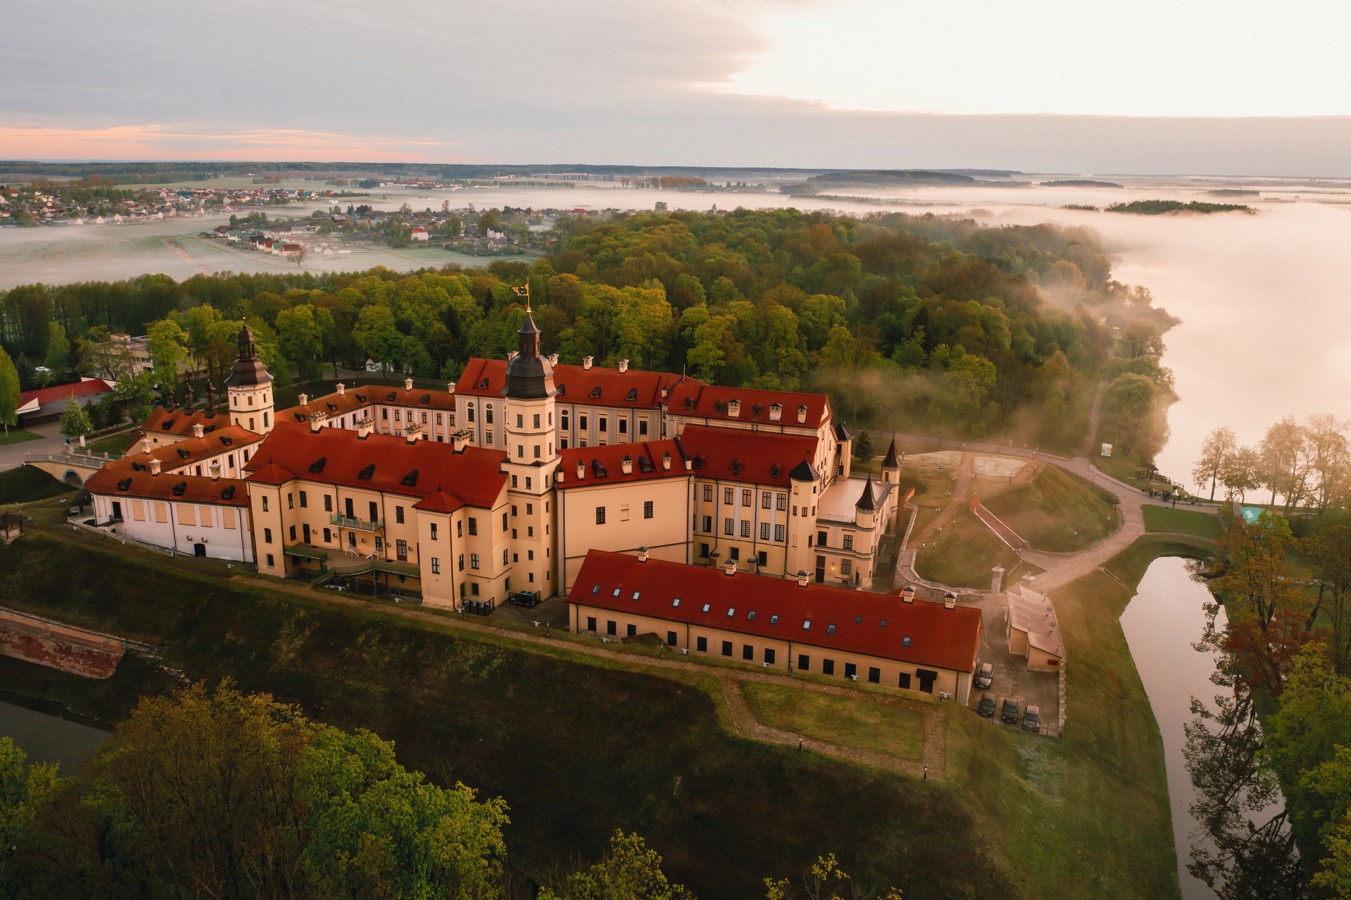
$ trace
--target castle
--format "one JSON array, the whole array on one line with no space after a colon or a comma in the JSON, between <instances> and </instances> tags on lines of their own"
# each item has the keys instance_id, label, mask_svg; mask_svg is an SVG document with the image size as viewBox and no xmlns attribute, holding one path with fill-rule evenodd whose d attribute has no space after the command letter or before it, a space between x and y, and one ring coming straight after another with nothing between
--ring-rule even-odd
<instances>
[{"instance_id":1,"label":"castle","mask_svg":"<svg viewBox=\"0 0 1351 900\"><path fill-rule=\"evenodd\" d=\"M153 410L134 449L88 480L97 524L125 537L190 554L255 564L260 574L284 578L364 577L376 592L391 591L439 608L497 604L522 591L545 598L568 593L589 550L650 554L652 558L867 589L874 580L880 544L902 501L894 445L875 479L851 477L852 436L834 420L825 395L711 386L686 376L592 365L564 365L540 353L540 333L528 308L515 351L507 360L470 359L460 380L442 389L337 386L336 392L277 411L270 376L246 327L238 337L238 358L226 383L229 412L168 405Z\"/></svg>"}]
</instances>

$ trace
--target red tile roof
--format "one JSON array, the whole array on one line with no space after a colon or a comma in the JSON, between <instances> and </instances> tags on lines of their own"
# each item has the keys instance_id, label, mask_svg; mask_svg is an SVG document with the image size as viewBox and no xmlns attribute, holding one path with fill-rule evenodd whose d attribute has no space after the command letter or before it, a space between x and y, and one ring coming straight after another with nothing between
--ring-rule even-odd
<instances>
[{"instance_id":1,"label":"red tile roof","mask_svg":"<svg viewBox=\"0 0 1351 900\"><path fill-rule=\"evenodd\" d=\"M22 392L19 404L20 409L36 399L41 407L54 403L62 404L71 396L78 398L96 394L109 393L114 387L101 378L87 378L75 383L51 386L34 390Z\"/></svg>"},{"instance_id":2,"label":"red tile roof","mask_svg":"<svg viewBox=\"0 0 1351 900\"><path fill-rule=\"evenodd\" d=\"M678 443L672 439L665 440L560 450L559 489L626 483L666 477L688 477ZM631 471L627 476L622 470L625 456L630 459ZM584 466L585 474L580 480L575 473L579 462ZM664 468L664 457L668 453L670 457L670 469Z\"/></svg>"},{"instance_id":3,"label":"red tile roof","mask_svg":"<svg viewBox=\"0 0 1351 900\"><path fill-rule=\"evenodd\" d=\"M645 563L625 554L590 550L568 597L570 603L789 641L794 643L965 672L974 671L981 635L981 611L974 607L944 608L944 604L928 601L902 602L898 596L857 591L810 583L803 588L797 581L739 572L729 577L721 569L648 559Z\"/></svg>"},{"instance_id":4,"label":"red tile roof","mask_svg":"<svg viewBox=\"0 0 1351 900\"><path fill-rule=\"evenodd\" d=\"M166 471L190 466L205 459L214 457L244 447L252 447L263 440L263 436L237 425L226 424L204 434L204 438L189 438L156 448L149 453L135 452L139 444L133 444L130 452L119 463L136 462L148 466L150 459L159 459Z\"/></svg>"},{"instance_id":5,"label":"red tile roof","mask_svg":"<svg viewBox=\"0 0 1351 900\"><path fill-rule=\"evenodd\" d=\"M248 486L243 480L168 473L153 475L146 469L138 469L128 464L111 464L89 478L85 485L91 494L122 496L229 506L248 506Z\"/></svg>"},{"instance_id":6,"label":"red tile roof","mask_svg":"<svg viewBox=\"0 0 1351 900\"><path fill-rule=\"evenodd\" d=\"M697 418L791 426L816 429L829 420L831 415L826 395L798 392L776 391L706 385L696 381L687 380L674 388L664 402L670 415ZM771 406L776 403L782 407L779 421L771 423ZM806 407L805 423L798 423L798 412L801 405ZM739 415L731 415L732 401L739 401Z\"/></svg>"},{"instance_id":7,"label":"red tile roof","mask_svg":"<svg viewBox=\"0 0 1351 900\"><path fill-rule=\"evenodd\" d=\"M622 373L616 369L594 366L590 369L577 365L560 364L553 367L554 381L558 391L557 400L562 402L611 407L657 410L662 400L663 392L683 380L681 375L632 369ZM500 398L505 385L506 360L469 359L456 388L456 394L489 398Z\"/></svg>"},{"instance_id":8,"label":"red tile roof","mask_svg":"<svg viewBox=\"0 0 1351 900\"><path fill-rule=\"evenodd\" d=\"M277 412L277 419L308 424L311 414L322 411L332 418L357 410L379 405L385 405L451 411L455 410L455 395L444 390L428 389L415 387L410 391L401 386L364 385L347 387L342 395L336 392L319 397L311 398L307 404L293 406Z\"/></svg>"},{"instance_id":9,"label":"red tile roof","mask_svg":"<svg viewBox=\"0 0 1351 900\"><path fill-rule=\"evenodd\" d=\"M712 478L786 487L790 485L790 473L805 460L810 464L815 454L818 439L814 437L708 426L691 425L685 428L679 439L685 455L694 460L694 473L697 477Z\"/></svg>"},{"instance_id":10,"label":"red tile roof","mask_svg":"<svg viewBox=\"0 0 1351 900\"><path fill-rule=\"evenodd\" d=\"M231 424L228 412L220 410L196 410L190 411L180 408L169 410L162 407L155 407L140 428L143 433L167 435L187 436L192 434L193 425L202 424L205 432L209 433L216 428Z\"/></svg>"},{"instance_id":11,"label":"red tile roof","mask_svg":"<svg viewBox=\"0 0 1351 900\"><path fill-rule=\"evenodd\" d=\"M503 452L470 446L457 453L451 444L422 440L411 442L394 435L371 434L362 439L356 431L327 427L314 432L307 426L280 420L246 466L250 483L282 484L293 480L342 485L424 498L439 490L456 498L466 505L492 509L507 481L500 468L507 455Z\"/></svg>"}]
</instances>

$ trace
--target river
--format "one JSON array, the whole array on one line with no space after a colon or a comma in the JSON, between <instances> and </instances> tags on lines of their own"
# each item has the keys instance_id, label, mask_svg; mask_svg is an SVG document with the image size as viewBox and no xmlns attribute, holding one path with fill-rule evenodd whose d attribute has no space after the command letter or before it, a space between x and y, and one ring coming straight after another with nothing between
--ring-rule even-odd
<instances>
[{"instance_id":1,"label":"river","mask_svg":"<svg viewBox=\"0 0 1351 900\"><path fill-rule=\"evenodd\" d=\"M30 762L57 762L63 774L73 774L109 735L104 731L82 724L6 702L0 701L0 736L10 737L27 755Z\"/></svg>"}]
</instances>

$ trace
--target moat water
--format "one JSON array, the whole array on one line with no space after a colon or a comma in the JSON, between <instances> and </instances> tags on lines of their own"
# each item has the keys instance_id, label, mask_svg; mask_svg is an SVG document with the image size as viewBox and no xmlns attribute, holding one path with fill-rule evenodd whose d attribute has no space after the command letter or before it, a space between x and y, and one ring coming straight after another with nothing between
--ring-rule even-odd
<instances>
[{"instance_id":1,"label":"moat water","mask_svg":"<svg viewBox=\"0 0 1351 900\"><path fill-rule=\"evenodd\" d=\"M108 737L108 733L90 726L0 700L0 736L9 737L26 753L30 762L58 763L63 774L73 774Z\"/></svg>"}]
</instances>

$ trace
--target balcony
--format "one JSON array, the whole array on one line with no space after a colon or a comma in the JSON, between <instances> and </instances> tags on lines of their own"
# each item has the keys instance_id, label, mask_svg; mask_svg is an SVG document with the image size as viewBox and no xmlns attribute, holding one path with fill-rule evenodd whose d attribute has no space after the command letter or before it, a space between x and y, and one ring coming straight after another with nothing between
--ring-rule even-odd
<instances>
[{"instance_id":1,"label":"balcony","mask_svg":"<svg viewBox=\"0 0 1351 900\"><path fill-rule=\"evenodd\" d=\"M384 530L385 524L383 520L368 521L335 514L331 516L331 524L344 528L361 531L374 532Z\"/></svg>"}]
</instances>

